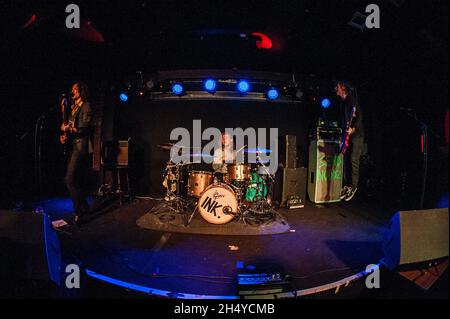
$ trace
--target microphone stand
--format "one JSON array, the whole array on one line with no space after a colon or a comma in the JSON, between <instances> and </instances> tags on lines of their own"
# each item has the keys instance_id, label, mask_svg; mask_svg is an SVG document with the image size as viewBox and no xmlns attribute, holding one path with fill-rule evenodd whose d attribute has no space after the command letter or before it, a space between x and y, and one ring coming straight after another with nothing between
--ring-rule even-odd
<instances>
[{"instance_id":1,"label":"microphone stand","mask_svg":"<svg viewBox=\"0 0 450 319\"><path fill-rule=\"evenodd\" d=\"M428 175L428 148L429 134L430 130L427 124L422 121L418 119L416 111L413 109L404 109L409 117L413 118L420 128L423 139L423 166L422 181L420 199L419 204L419 208L422 209L424 208L425 195L426 191L426 186ZM435 137L439 137L439 135L431 131Z\"/></svg>"},{"instance_id":2,"label":"microphone stand","mask_svg":"<svg viewBox=\"0 0 450 319\"><path fill-rule=\"evenodd\" d=\"M39 116L34 124L35 136L34 147L35 145L34 154L35 169L36 187L36 193L35 195L38 202L42 199L42 190L43 186L42 181L42 133L44 126L45 121L50 113L56 108L52 107L46 111ZM19 138L24 139L28 134L31 130L31 129Z\"/></svg>"},{"instance_id":3,"label":"microphone stand","mask_svg":"<svg viewBox=\"0 0 450 319\"><path fill-rule=\"evenodd\" d=\"M37 181L36 186L36 192L37 200L40 201L42 193L42 169L41 165L42 153L42 133L44 122L46 118L46 114L41 114L43 115L39 116L35 124L35 155L35 177Z\"/></svg>"}]
</instances>

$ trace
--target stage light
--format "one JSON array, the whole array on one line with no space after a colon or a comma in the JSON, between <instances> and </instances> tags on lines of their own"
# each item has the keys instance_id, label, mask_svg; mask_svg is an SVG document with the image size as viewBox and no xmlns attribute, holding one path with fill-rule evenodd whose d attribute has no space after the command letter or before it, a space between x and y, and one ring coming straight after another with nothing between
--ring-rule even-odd
<instances>
[{"instance_id":1,"label":"stage light","mask_svg":"<svg viewBox=\"0 0 450 319\"><path fill-rule=\"evenodd\" d=\"M249 91L250 87L249 83L247 81L243 80L242 80L238 82L237 87L238 91L242 93L245 93Z\"/></svg>"},{"instance_id":2,"label":"stage light","mask_svg":"<svg viewBox=\"0 0 450 319\"><path fill-rule=\"evenodd\" d=\"M322 98L321 105L324 108L328 108L331 104L330 100L328 98L324 98L323 100Z\"/></svg>"},{"instance_id":3,"label":"stage light","mask_svg":"<svg viewBox=\"0 0 450 319\"><path fill-rule=\"evenodd\" d=\"M274 100L278 98L279 96L279 91L275 88L270 88L267 92L267 98L271 100Z\"/></svg>"},{"instance_id":4,"label":"stage light","mask_svg":"<svg viewBox=\"0 0 450 319\"><path fill-rule=\"evenodd\" d=\"M258 32L253 32L252 35L260 38L262 40L257 40L256 43L257 48L260 49L271 49L273 45L271 40L266 34Z\"/></svg>"},{"instance_id":5,"label":"stage light","mask_svg":"<svg viewBox=\"0 0 450 319\"><path fill-rule=\"evenodd\" d=\"M176 95L180 95L184 92L184 88L182 84L178 83L176 83L172 85L172 92Z\"/></svg>"},{"instance_id":6,"label":"stage light","mask_svg":"<svg viewBox=\"0 0 450 319\"><path fill-rule=\"evenodd\" d=\"M216 86L216 81L212 79L207 79L204 83L204 87L206 91L211 92L215 90Z\"/></svg>"},{"instance_id":7,"label":"stage light","mask_svg":"<svg viewBox=\"0 0 450 319\"><path fill-rule=\"evenodd\" d=\"M153 89L155 85L154 81L152 80L148 80L146 83L146 88L149 90Z\"/></svg>"},{"instance_id":8,"label":"stage light","mask_svg":"<svg viewBox=\"0 0 450 319\"><path fill-rule=\"evenodd\" d=\"M121 93L119 96L120 100L123 102L127 102L128 100L128 95L125 93Z\"/></svg>"}]
</instances>

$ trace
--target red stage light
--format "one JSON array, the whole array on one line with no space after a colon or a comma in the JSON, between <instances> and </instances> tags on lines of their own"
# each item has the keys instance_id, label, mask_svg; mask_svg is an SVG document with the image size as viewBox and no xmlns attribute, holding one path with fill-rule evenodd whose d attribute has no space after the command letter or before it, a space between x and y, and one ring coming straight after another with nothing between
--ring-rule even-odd
<instances>
[{"instance_id":1,"label":"red stage light","mask_svg":"<svg viewBox=\"0 0 450 319\"><path fill-rule=\"evenodd\" d=\"M104 43L105 41L103 36L102 33L97 30L93 25L91 21L82 20L81 23L81 28L77 29L70 29L69 32L74 36L82 39L86 41L88 41L100 43Z\"/></svg>"},{"instance_id":2,"label":"red stage light","mask_svg":"<svg viewBox=\"0 0 450 319\"><path fill-rule=\"evenodd\" d=\"M266 35L262 33L258 32L253 32L252 35L257 37L261 38L261 40L257 40L256 43L258 49L271 49L273 45L273 44L270 38Z\"/></svg>"},{"instance_id":3,"label":"red stage light","mask_svg":"<svg viewBox=\"0 0 450 319\"><path fill-rule=\"evenodd\" d=\"M22 29L26 29L27 28L35 22L36 22L37 16L36 14L33 14L22 27Z\"/></svg>"},{"instance_id":4,"label":"red stage light","mask_svg":"<svg viewBox=\"0 0 450 319\"><path fill-rule=\"evenodd\" d=\"M423 133L421 136L421 150L422 154L424 153L425 141Z\"/></svg>"}]
</instances>

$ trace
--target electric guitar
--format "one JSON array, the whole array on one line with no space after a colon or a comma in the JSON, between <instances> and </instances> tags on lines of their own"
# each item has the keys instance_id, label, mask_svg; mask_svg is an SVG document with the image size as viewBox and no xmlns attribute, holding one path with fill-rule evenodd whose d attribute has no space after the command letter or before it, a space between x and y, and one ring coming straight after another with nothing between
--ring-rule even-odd
<instances>
[{"instance_id":1,"label":"electric guitar","mask_svg":"<svg viewBox=\"0 0 450 319\"><path fill-rule=\"evenodd\" d=\"M64 125L68 125L72 126L73 125L72 121L68 120L70 119L70 113L71 111L66 99L65 97L63 101L61 104L62 110L62 122ZM67 132L63 132L63 133L60 137L60 141L63 146L63 154L66 155L69 153L68 145L71 143L68 143L69 135Z\"/></svg>"},{"instance_id":2,"label":"electric guitar","mask_svg":"<svg viewBox=\"0 0 450 319\"><path fill-rule=\"evenodd\" d=\"M350 134L349 133L351 126L356 115L356 107L353 107L352 109L352 113L350 119L347 123L345 133L342 144L341 145L340 153L344 155L349 145Z\"/></svg>"}]
</instances>

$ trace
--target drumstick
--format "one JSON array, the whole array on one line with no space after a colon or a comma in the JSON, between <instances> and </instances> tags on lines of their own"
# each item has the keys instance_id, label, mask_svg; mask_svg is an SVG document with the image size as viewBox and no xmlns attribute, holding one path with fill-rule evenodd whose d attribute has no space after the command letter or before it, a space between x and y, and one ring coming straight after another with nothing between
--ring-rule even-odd
<instances>
[{"instance_id":1,"label":"drumstick","mask_svg":"<svg viewBox=\"0 0 450 319\"><path fill-rule=\"evenodd\" d=\"M243 147L236 151L237 152L239 152L243 150L247 145L244 145Z\"/></svg>"}]
</instances>

